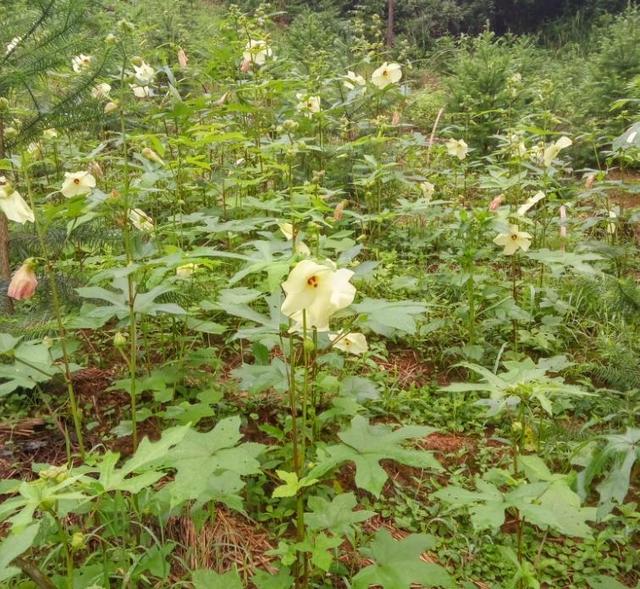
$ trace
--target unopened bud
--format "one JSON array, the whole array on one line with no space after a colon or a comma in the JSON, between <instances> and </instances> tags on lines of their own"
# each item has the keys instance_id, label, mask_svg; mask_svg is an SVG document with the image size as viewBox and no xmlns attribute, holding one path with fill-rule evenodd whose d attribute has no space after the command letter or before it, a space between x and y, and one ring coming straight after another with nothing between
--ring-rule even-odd
<instances>
[{"instance_id":1,"label":"unopened bud","mask_svg":"<svg viewBox=\"0 0 640 589\"><path fill-rule=\"evenodd\" d=\"M489 210L493 212L497 211L503 201L505 195L501 194L497 196L491 201L491 202L489 206Z\"/></svg>"},{"instance_id":2,"label":"unopened bud","mask_svg":"<svg viewBox=\"0 0 640 589\"><path fill-rule=\"evenodd\" d=\"M312 339L310 338L305 338L303 343L304 349L306 353L312 353L315 349L315 345Z\"/></svg>"},{"instance_id":3,"label":"unopened bud","mask_svg":"<svg viewBox=\"0 0 640 589\"><path fill-rule=\"evenodd\" d=\"M81 532L76 532L72 535L70 543L72 550L77 551L82 549L85 545L85 535Z\"/></svg>"},{"instance_id":4,"label":"unopened bud","mask_svg":"<svg viewBox=\"0 0 640 589\"><path fill-rule=\"evenodd\" d=\"M586 177L584 185L586 189L591 189L595 181L596 176L595 173L591 173Z\"/></svg>"},{"instance_id":5,"label":"unopened bud","mask_svg":"<svg viewBox=\"0 0 640 589\"><path fill-rule=\"evenodd\" d=\"M151 161L153 161L160 164L160 165L164 165L164 161L162 159L153 149L146 147L142 150L142 156Z\"/></svg>"},{"instance_id":6,"label":"unopened bud","mask_svg":"<svg viewBox=\"0 0 640 589\"><path fill-rule=\"evenodd\" d=\"M122 20L118 21L117 25L119 29L120 30L124 32L132 32L136 29L135 28L134 24L129 21L125 19L120 19Z\"/></svg>"},{"instance_id":7,"label":"unopened bud","mask_svg":"<svg viewBox=\"0 0 640 589\"><path fill-rule=\"evenodd\" d=\"M178 62L181 68L185 69L188 65L188 58L185 51L181 48L178 51L177 56Z\"/></svg>"},{"instance_id":8,"label":"unopened bud","mask_svg":"<svg viewBox=\"0 0 640 589\"><path fill-rule=\"evenodd\" d=\"M7 98L3 97L0 97L0 112L6 112L10 109L10 104Z\"/></svg>"},{"instance_id":9,"label":"unopened bud","mask_svg":"<svg viewBox=\"0 0 640 589\"><path fill-rule=\"evenodd\" d=\"M109 114L119 109L119 105L117 101L111 101L106 104L104 108L104 112L105 114Z\"/></svg>"},{"instance_id":10,"label":"unopened bud","mask_svg":"<svg viewBox=\"0 0 640 589\"><path fill-rule=\"evenodd\" d=\"M124 348L127 344L127 336L125 333L121 332L116 332L113 339L113 345L118 349Z\"/></svg>"},{"instance_id":11,"label":"unopened bud","mask_svg":"<svg viewBox=\"0 0 640 589\"><path fill-rule=\"evenodd\" d=\"M88 168L89 173L93 175L95 177L101 179L104 175L103 171L101 167L97 162L93 161L89 163Z\"/></svg>"},{"instance_id":12,"label":"unopened bud","mask_svg":"<svg viewBox=\"0 0 640 589\"><path fill-rule=\"evenodd\" d=\"M335 221L339 221L343 219L344 211L348 203L348 201L347 200L343 200L335 207L333 216Z\"/></svg>"}]
</instances>

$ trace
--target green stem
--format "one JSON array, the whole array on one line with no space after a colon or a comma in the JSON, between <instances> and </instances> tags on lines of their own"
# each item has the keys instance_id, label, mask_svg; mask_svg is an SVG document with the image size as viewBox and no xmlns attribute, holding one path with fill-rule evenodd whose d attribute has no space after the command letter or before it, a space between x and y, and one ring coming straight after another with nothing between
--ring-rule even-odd
<instances>
[{"instance_id":1,"label":"green stem","mask_svg":"<svg viewBox=\"0 0 640 589\"><path fill-rule=\"evenodd\" d=\"M512 257L512 264L511 268L512 280L512 295L514 303L517 305L518 301L517 278L517 258L516 260L517 253L514 253ZM513 337L513 341L514 351L517 352L518 350L517 324L517 320L513 318L512 323Z\"/></svg>"},{"instance_id":2,"label":"green stem","mask_svg":"<svg viewBox=\"0 0 640 589\"><path fill-rule=\"evenodd\" d=\"M137 365L137 320L135 310L135 302L137 291L133 273L129 273L127 277L128 289L129 324L129 362L131 418L132 424L132 452L136 451L138 444L136 387ZM124 106L120 111L120 127L122 143L124 174L123 198L124 202L124 229L123 234L127 265L132 265L134 258L133 243L131 237L131 226L129 216L131 206L129 197L130 187L128 159L128 148L124 110ZM124 88L124 74L126 63L126 55L123 49L123 61L121 83Z\"/></svg>"},{"instance_id":3,"label":"green stem","mask_svg":"<svg viewBox=\"0 0 640 589\"><path fill-rule=\"evenodd\" d=\"M67 346L67 335L63 320L60 298L57 284L51 262L49 258L44 229L39 221L39 217L35 215L36 210L33 195L29 171L25 169L24 174L30 206L34 213L36 230L42 255L45 261L45 272L50 285L52 300L60 341L64 371L64 379L66 384L69 401L81 458L84 462L85 451L81 420L71 374L71 364Z\"/></svg>"}]
</instances>

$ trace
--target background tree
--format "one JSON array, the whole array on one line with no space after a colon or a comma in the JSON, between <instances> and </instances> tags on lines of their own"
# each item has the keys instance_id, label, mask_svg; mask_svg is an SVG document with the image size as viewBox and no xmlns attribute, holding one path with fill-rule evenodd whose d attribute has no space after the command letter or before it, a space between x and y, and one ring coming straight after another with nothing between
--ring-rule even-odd
<instances>
[{"instance_id":1,"label":"background tree","mask_svg":"<svg viewBox=\"0 0 640 589\"><path fill-rule=\"evenodd\" d=\"M63 130L96 118L100 115L94 102L84 100L96 77L102 72L106 57L93 60L91 67L80 73L74 72L71 67L73 56L91 51L91 18L99 14L100 6L98 0L5 0L0 7L0 20L3 24L0 39L0 97L7 99L9 107L0 114L0 158L4 170L12 168L11 158L46 128L53 127ZM0 212L0 278L5 282L10 278L9 233L7 218Z\"/></svg>"}]
</instances>

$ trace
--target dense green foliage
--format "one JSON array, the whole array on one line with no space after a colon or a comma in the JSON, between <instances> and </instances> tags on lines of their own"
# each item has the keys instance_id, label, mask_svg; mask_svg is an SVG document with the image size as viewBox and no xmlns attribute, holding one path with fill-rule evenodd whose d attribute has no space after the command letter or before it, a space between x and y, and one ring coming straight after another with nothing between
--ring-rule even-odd
<instances>
[{"instance_id":1,"label":"dense green foliage","mask_svg":"<svg viewBox=\"0 0 640 589\"><path fill-rule=\"evenodd\" d=\"M385 3L324 2L226 6L196 0L16 1L3 4L0 48L0 219L9 230L10 297L15 303L0 319L0 587L10 589L192 588L197 589L409 589L416 586L473 589L640 588L640 284L640 180L640 11L597 1L581 4L580 36L568 31L576 2L397 2L396 46L385 46ZM534 31L561 17L542 37L502 33Z\"/></svg>"}]
</instances>

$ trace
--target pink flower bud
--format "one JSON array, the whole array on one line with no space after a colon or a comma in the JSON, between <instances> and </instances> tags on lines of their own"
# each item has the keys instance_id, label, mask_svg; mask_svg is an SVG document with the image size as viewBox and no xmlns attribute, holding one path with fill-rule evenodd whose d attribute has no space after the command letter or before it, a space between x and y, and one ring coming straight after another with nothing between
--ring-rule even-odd
<instances>
[{"instance_id":1,"label":"pink flower bud","mask_svg":"<svg viewBox=\"0 0 640 589\"><path fill-rule=\"evenodd\" d=\"M240 67L240 71L243 73L247 73L250 69L251 67L251 63L252 63L250 59L244 59Z\"/></svg>"},{"instance_id":2,"label":"pink flower bud","mask_svg":"<svg viewBox=\"0 0 640 589\"><path fill-rule=\"evenodd\" d=\"M489 206L489 210L493 212L497 211L501 204L504 198L504 194L501 194L497 196L490 202Z\"/></svg>"},{"instance_id":3,"label":"pink flower bud","mask_svg":"<svg viewBox=\"0 0 640 589\"><path fill-rule=\"evenodd\" d=\"M560 223L560 237L562 241L566 240L567 236L567 214L565 205L561 205L559 209ZM561 249L563 252L565 248L564 243L561 245Z\"/></svg>"},{"instance_id":4,"label":"pink flower bud","mask_svg":"<svg viewBox=\"0 0 640 589\"><path fill-rule=\"evenodd\" d=\"M348 201L344 200L337 204L335 208L334 213L334 221L338 221L342 220L344 214L344 210L348 203Z\"/></svg>"},{"instance_id":5,"label":"pink flower bud","mask_svg":"<svg viewBox=\"0 0 640 589\"><path fill-rule=\"evenodd\" d=\"M8 288L7 295L16 300L25 300L30 298L34 295L38 282L33 267L33 263L28 260L14 273Z\"/></svg>"},{"instance_id":6,"label":"pink flower bud","mask_svg":"<svg viewBox=\"0 0 640 589\"><path fill-rule=\"evenodd\" d=\"M188 58L185 51L181 48L178 51L177 56L178 62L181 68L186 68L188 64Z\"/></svg>"},{"instance_id":7,"label":"pink flower bud","mask_svg":"<svg viewBox=\"0 0 640 589\"><path fill-rule=\"evenodd\" d=\"M586 189L590 189L592 188L595 181L596 177L595 173L592 173L587 176L586 176L584 185Z\"/></svg>"}]
</instances>

